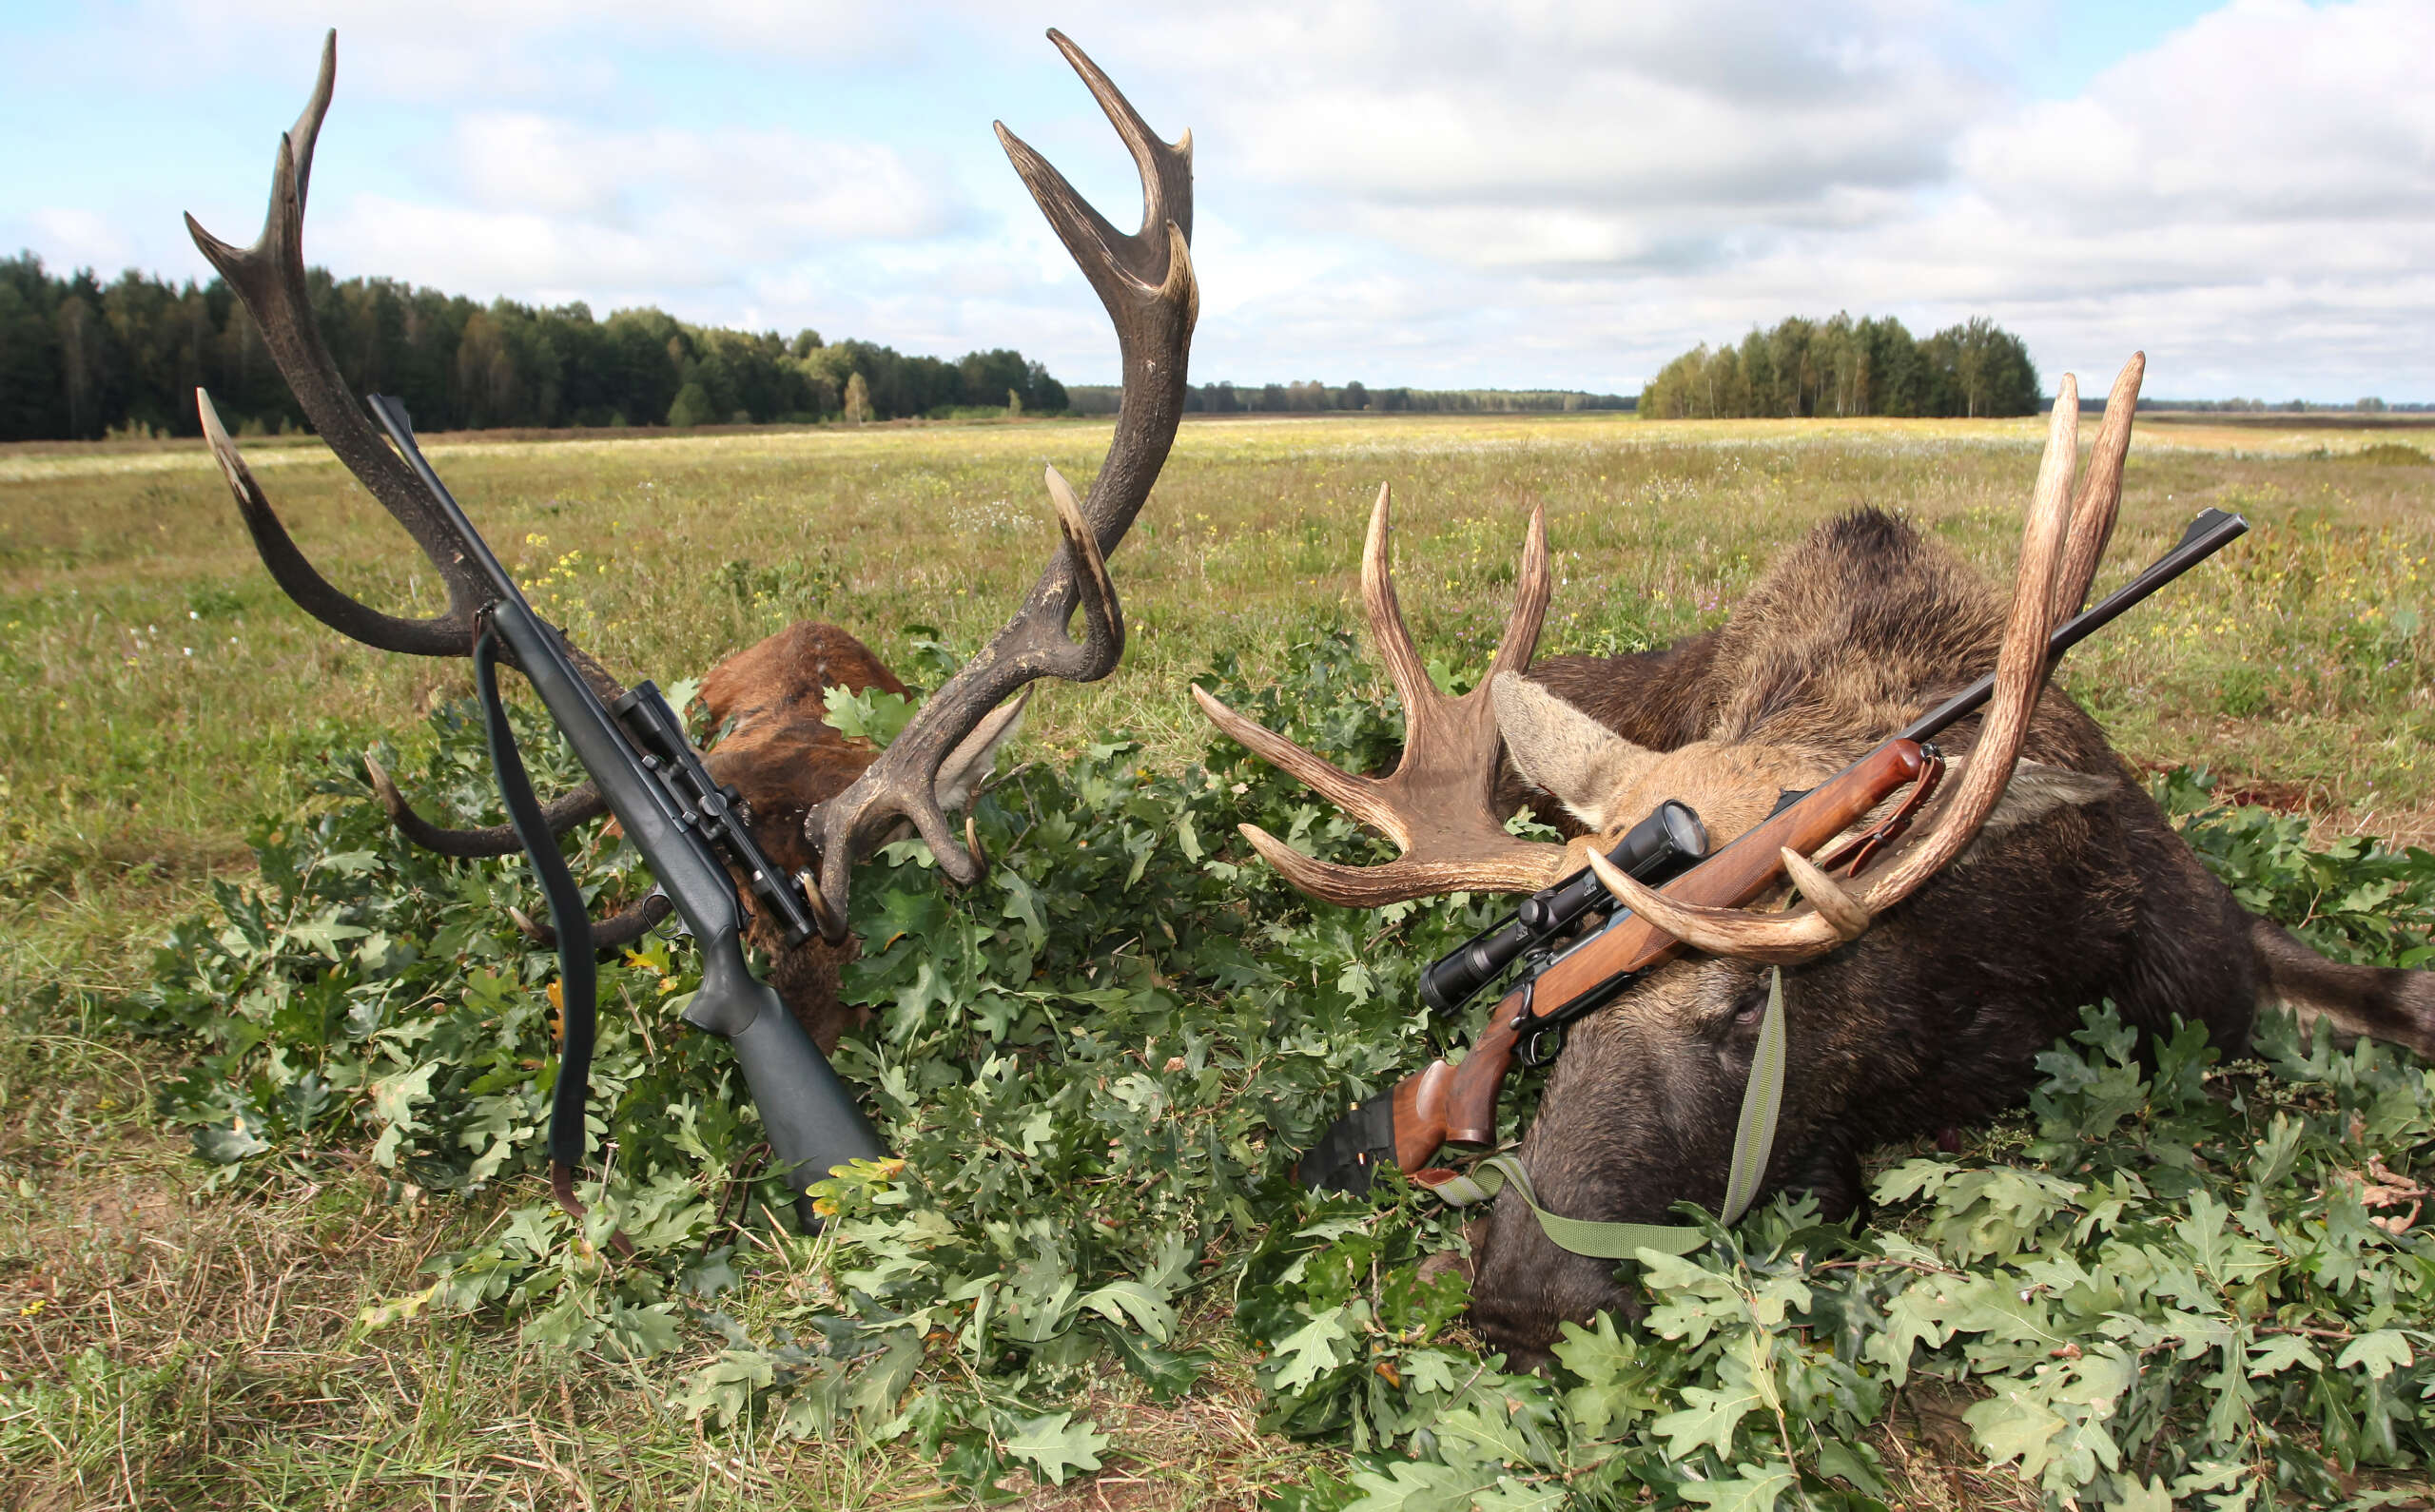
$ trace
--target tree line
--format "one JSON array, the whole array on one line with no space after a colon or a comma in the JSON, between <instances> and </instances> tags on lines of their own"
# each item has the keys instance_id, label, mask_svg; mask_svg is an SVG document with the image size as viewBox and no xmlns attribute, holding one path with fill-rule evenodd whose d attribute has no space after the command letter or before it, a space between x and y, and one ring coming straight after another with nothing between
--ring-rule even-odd
<instances>
[{"instance_id":1,"label":"tree line","mask_svg":"<svg viewBox=\"0 0 2435 1512\"><path fill-rule=\"evenodd\" d=\"M1699 346L1668 362L1640 395L1639 415L1652 418L1847 416L1974 417L2033 414L2045 408L2036 370L2021 339L1980 317L1916 340L1899 320L1838 314L1829 320L1788 318L1769 330L1754 327L1738 345Z\"/></svg>"},{"instance_id":2,"label":"tree line","mask_svg":"<svg viewBox=\"0 0 2435 1512\"><path fill-rule=\"evenodd\" d=\"M1318 413L1341 411L1390 413L1550 413L1588 410L1630 410L1634 402L1632 397L1577 391L1427 390L1405 387L1371 388L1356 380L1336 387L1312 380L1242 386L1226 380L1185 388L1185 413ZM1114 414L1122 390L1114 385L1075 385L1068 391L1071 413L1081 415Z\"/></svg>"},{"instance_id":3,"label":"tree line","mask_svg":"<svg viewBox=\"0 0 2435 1512\"><path fill-rule=\"evenodd\" d=\"M313 313L341 374L354 391L398 394L425 430L884 419L979 409L1057 413L1067 407L1066 390L1040 364L1012 350L975 351L952 362L855 339L829 343L808 328L791 338L688 324L653 308L619 310L599 320L583 302L541 309L502 299L488 304L385 279L335 280L323 269L307 274ZM304 420L244 307L222 281L179 285L132 270L106 285L88 269L59 278L29 253L0 262L0 440L98 438L112 433L197 435L193 390L207 387L227 424L256 433L299 428Z\"/></svg>"},{"instance_id":4,"label":"tree line","mask_svg":"<svg viewBox=\"0 0 2435 1512\"><path fill-rule=\"evenodd\" d=\"M2421 402L2390 402L2371 395L2347 404L2313 401L2296 398L2275 403L2249 397L2235 397L2220 400L2141 399L2137 408L2199 413L2259 414L2409 414L2435 411L2435 404Z\"/></svg>"}]
</instances>

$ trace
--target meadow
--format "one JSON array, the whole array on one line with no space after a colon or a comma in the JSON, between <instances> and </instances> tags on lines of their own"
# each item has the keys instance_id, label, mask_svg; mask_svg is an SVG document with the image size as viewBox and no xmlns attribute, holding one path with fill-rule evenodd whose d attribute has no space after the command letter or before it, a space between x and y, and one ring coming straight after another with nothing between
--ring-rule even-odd
<instances>
[{"instance_id":1,"label":"meadow","mask_svg":"<svg viewBox=\"0 0 2435 1512\"><path fill-rule=\"evenodd\" d=\"M552 1358L481 1312L362 1337L362 1310L411 1290L419 1265L491 1225L505 1199L433 1198L362 1163L332 1158L316 1176L245 1185L216 1176L153 1116L154 1094L188 1049L115 1033L89 1005L145 979L169 926L253 875L254 821L305 805L324 751L428 746L427 713L471 689L464 663L397 658L342 641L289 606L263 572L199 445L0 448L0 996L1 1401L29 1381L72 1382L73 1411L0 1425L0 1490L26 1505L917 1504L956 1499L913 1457L716 1431L668 1405L687 1365ZM1143 772L1183 771L1209 744L1184 685L1227 658L1254 685L1288 675L1294 647L1357 621L1357 558L1370 498L1382 481L1396 491L1400 594L1424 654L1474 672L1502 629L1525 517L1544 505L1558 583L1542 652L1643 649L1719 622L1772 555L1814 522L1863 503L1905 511L1993 574L2007 573L2042 429L2039 421L1650 422L1583 416L1214 419L1187 425L1141 521L1111 561L1132 632L1122 668L1100 685L1043 689L1019 756L1055 762L1125 730ZM541 607L615 670L671 683L798 617L840 623L908 672L928 640L969 650L1003 620L1052 545L1040 467L1085 481L1108 437L1104 422L1031 422L619 437L437 437L429 454ZM2139 433L2103 591L2161 551L2207 505L2246 514L2253 533L2075 654L2061 675L2136 764L2209 768L2218 791L2307 816L2312 834L2435 841L2435 635L2425 624L2435 514L2435 431L2329 432L2180 424ZM1099 1478L1021 1492L1041 1506L1171 1506L1287 1483L1331 1455L1258 1426L1254 1360L1203 1315L1214 1385L1179 1403L1115 1401L1101 1415L1116 1445ZM248 442L255 472L311 556L342 587L381 607L439 607L428 567L315 442ZM1955 1501L2002 1500L2001 1479L1951 1482Z\"/></svg>"}]
</instances>

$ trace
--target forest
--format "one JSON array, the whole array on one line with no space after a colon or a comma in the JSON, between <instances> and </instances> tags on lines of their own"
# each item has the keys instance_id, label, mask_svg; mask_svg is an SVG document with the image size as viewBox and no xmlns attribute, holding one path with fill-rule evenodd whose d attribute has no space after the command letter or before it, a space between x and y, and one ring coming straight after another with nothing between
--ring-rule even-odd
<instances>
[{"instance_id":1,"label":"forest","mask_svg":"<svg viewBox=\"0 0 2435 1512\"><path fill-rule=\"evenodd\" d=\"M1789 317L1769 330L1754 327L1738 345L1700 346L1669 361L1640 396L1639 414L1646 418L1710 418L1771 417L1997 417L2036 413L2044 407L2037 373L2021 339L1980 317L1916 340L1897 318L1861 318L1840 313L1826 320Z\"/></svg>"},{"instance_id":2,"label":"forest","mask_svg":"<svg viewBox=\"0 0 2435 1512\"><path fill-rule=\"evenodd\" d=\"M952 362L855 339L828 343L808 328L791 338L692 325L652 308L619 310L599 320L583 302L541 309L504 300L487 303L384 279L337 280L319 268L307 275L316 320L350 388L400 395L424 430L886 419L982 408L1053 413L1066 409L1066 392L1040 364L1007 349L970 353ZM59 278L29 253L0 262L0 440L95 439L113 434L199 434L192 390L207 387L230 426L273 433L301 426L303 418L241 303L222 281L178 284L131 270L106 285L88 269Z\"/></svg>"}]
</instances>

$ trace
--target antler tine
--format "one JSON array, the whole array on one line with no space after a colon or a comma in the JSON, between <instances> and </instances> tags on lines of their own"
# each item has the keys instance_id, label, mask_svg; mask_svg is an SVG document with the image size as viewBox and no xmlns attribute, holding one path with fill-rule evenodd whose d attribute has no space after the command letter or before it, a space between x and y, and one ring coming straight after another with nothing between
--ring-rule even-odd
<instances>
[{"instance_id":1,"label":"antler tine","mask_svg":"<svg viewBox=\"0 0 2435 1512\"><path fill-rule=\"evenodd\" d=\"M319 333L311 312L302 243L302 223L317 136L335 87L335 31L326 35L317 87L292 129L281 138L263 231L252 247L241 249L211 236L190 214L185 219L198 247L238 293L314 429L352 473L411 534L447 585L448 611L429 620L412 621L380 613L341 593L311 569L271 513L259 489L244 487L244 469L206 400L200 406L215 450L236 491L249 527L274 574L309 612L349 636L384 649L421 655L468 655L476 613L485 595L436 507L417 479L365 418Z\"/></svg>"},{"instance_id":2,"label":"antler tine","mask_svg":"<svg viewBox=\"0 0 2435 1512\"><path fill-rule=\"evenodd\" d=\"M1094 95L1135 160L1142 184L1144 220L1139 233L1121 233L1077 193L1058 170L1000 123L996 131L1014 166L1106 308L1118 338L1124 386L1111 446L1083 500L1051 469L1046 480L1064 541L1007 625L935 695L853 785L807 818L807 833L822 856L816 889L828 898L845 899L853 860L900 817L910 819L950 881L976 882L983 867L948 826L935 787L945 757L1010 693L1043 675L1090 682L1115 669L1124 645L1121 613L1104 561L1129 530L1167 457L1182 410L1186 359L1199 302L1188 242L1192 221L1191 142L1188 131L1173 145L1159 141L1107 77L1071 41L1053 29L1048 34ZM843 939L845 919L835 910L823 915L824 935ZM1076 642L1066 629L1078 605L1085 611L1085 634Z\"/></svg>"},{"instance_id":3,"label":"antler tine","mask_svg":"<svg viewBox=\"0 0 2435 1512\"><path fill-rule=\"evenodd\" d=\"M595 949L622 948L634 942L668 918L672 911L672 903L663 892L654 890L611 918L592 921L592 942ZM559 940L555 927L536 921L521 910L512 906L508 909L511 919L527 938L539 947L555 949Z\"/></svg>"},{"instance_id":4,"label":"antler tine","mask_svg":"<svg viewBox=\"0 0 2435 1512\"><path fill-rule=\"evenodd\" d=\"M1499 672L1522 673L1531 662L1550 600L1552 586L1543 504L1533 503L1522 559L1517 573L1513 611L1483 683L1491 683Z\"/></svg>"},{"instance_id":5,"label":"antler tine","mask_svg":"<svg viewBox=\"0 0 2435 1512\"><path fill-rule=\"evenodd\" d=\"M1069 39L1052 29L1047 34L1088 87L1135 160L1143 191L1143 222L1138 233L1120 233L1046 160L999 122L993 126L1013 166L1105 307L1117 333L1124 379L1115 440L1090 490L1086 509L1104 554L1120 541L1164 462L1182 411L1185 357L1198 314L1198 291L1188 244L1192 226L1192 141L1188 129L1172 145L1160 142L1102 71Z\"/></svg>"},{"instance_id":6,"label":"antler tine","mask_svg":"<svg viewBox=\"0 0 2435 1512\"><path fill-rule=\"evenodd\" d=\"M1378 830L1401 846L1409 846L1411 837L1400 813L1380 795L1380 780L1347 773L1335 765L1239 714L1195 683L1190 691L1202 711L1219 729L1267 762L1305 784L1356 821ZM1245 826L1247 835L1257 831L1257 826Z\"/></svg>"},{"instance_id":7,"label":"antler tine","mask_svg":"<svg viewBox=\"0 0 2435 1512\"><path fill-rule=\"evenodd\" d=\"M1513 612L1487 679L1458 699L1446 696L1430 681L1404 622L1393 581L1391 492L1382 486L1373 509L1363 553L1363 592L1372 639L1407 709L1405 746L1394 771L1384 779L1348 774L1324 759L1236 713L1197 685L1192 692L1204 712L1226 734L1318 792L1350 817L1388 837L1404 854L1377 867L1344 866L1305 857L1256 824L1237 826L1254 847L1299 891L1345 906L1369 907L1454 890L1529 892L1545 885L1564 864L1565 847L1517 840L1506 831L1491 804L1501 746L1490 683L1495 671L1528 665L1550 594L1543 510L1534 507L1519 571Z\"/></svg>"},{"instance_id":8,"label":"antler tine","mask_svg":"<svg viewBox=\"0 0 2435 1512\"><path fill-rule=\"evenodd\" d=\"M1062 173L999 123L995 128L1037 199L1059 202L1048 215L1062 235L1070 237L1087 225L1101 247L1120 260L1142 286L1157 286L1168 277L1163 238L1151 239L1171 221L1188 242L1192 230L1191 134L1187 128L1172 145L1160 141L1102 70L1064 34L1052 28L1045 33L1081 78L1134 159L1144 189L1141 231L1130 235L1120 232L1074 191ZM1083 247L1068 244L1089 278L1094 272Z\"/></svg>"},{"instance_id":9,"label":"antler tine","mask_svg":"<svg viewBox=\"0 0 2435 1512\"><path fill-rule=\"evenodd\" d=\"M1120 659L1125 636L1121 608L1099 543L1069 483L1053 465L1044 469L1044 478L1074 571L1073 575L1085 621L1085 640L1051 646L1046 650L1053 674L1074 681L1089 681L1107 674Z\"/></svg>"},{"instance_id":10,"label":"antler tine","mask_svg":"<svg viewBox=\"0 0 2435 1512\"><path fill-rule=\"evenodd\" d=\"M2067 538L2072 526L2071 480L2076 461L2077 390L2074 376L2062 378L2022 546L2010 621L1997 662L1995 688L1964 773L1928 836L1898 860L1867 890L1863 901L1873 914L1902 901L1970 844L2008 785L2053 663L2047 648L2055 622Z\"/></svg>"},{"instance_id":11,"label":"antler tine","mask_svg":"<svg viewBox=\"0 0 2435 1512\"><path fill-rule=\"evenodd\" d=\"M2057 624L2081 611L2115 524L2136 402L2144 373L2144 353L2134 353L2116 377L2092 454L2090 466L2073 504L2071 535L2062 562L2054 616Z\"/></svg>"},{"instance_id":12,"label":"antler tine","mask_svg":"<svg viewBox=\"0 0 2435 1512\"><path fill-rule=\"evenodd\" d=\"M1447 701L1430 680L1404 621L1393 580L1391 485L1381 483L1365 537L1361 582L1367 622L1373 647L1406 709L1409 722L1421 718L1424 709Z\"/></svg>"},{"instance_id":13,"label":"antler tine","mask_svg":"<svg viewBox=\"0 0 2435 1512\"><path fill-rule=\"evenodd\" d=\"M1382 484L1375 501L1365 542L1362 579L1366 617L1374 647L1408 711L1417 718L1423 710L1451 703L1429 678L1401 613L1393 579L1391 486ZM1513 609L1483 682L1503 671L1522 672L1533 656L1551 591L1543 504L1533 504L1517 574Z\"/></svg>"},{"instance_id":14,"label":"antler tine","mask_svg":"<svg viewBox=\"0 0 2435 1512\"><path fill-rule=\"evenodd\" d=\"M1325 901L1353 908L1371 908L1460 890L1525 894L1546 887L1559 874L1565 860L1565 847L1507 838L1492 853L1434 857L1416 851L1377 866L1351 866L1319 861L1300 853L1256 824L1237 826L1256 850L1299 891Z\"/></svg>"},{"instance_id":15,"label":"antler tine","mask_svg":"<svg viewBox=\"0 0 2435 1512\"><path fill-rule=\"evenodd\" d=\"M210 450L223 470L261 557L276 583L307 613L348 637L381 649L420 655L462 656L471 649L470 609L460 617L458 588L451 582L451 610L441 616L415 621L375 611L331 585L294 543L228 436L206 391L196 390L199 417Z\"/></svg>"},{"instance_id":16,"label":"antler tine","mask_svg":"<svg viewBox=\"0 0 2435 1512\"><path fill-rule=\"evenodd\" d=\"M442 855L463 858L506 856L517 853L523 848L511 824L467 829L443 829L420 818L380 763L367 754L363 759L369 783L398 831L415 844ZM594 785L588 782L542 806L541 812L548 832L554 835L606 814L609 809Z\"/></svg>"},{"instance_id":17,"label":"antler tine","mask_svg":"<svg viewBox=\"0 0 2435 1512\"><path fill-rule=\"evenodd\" d=\"M2076 379L2066 374L2052 415L2049 435L2024 532L2012 606L1979 739L1937 818L1861 895L1852 895L1810 867L1792 873L1813 908L1771 915L1682 903L1645 886L1612 866L1597 866L1600 877L1620 902L1688 946L1718 956L1769 963L1792 964L1824 955L1855 937L1852 923L1879 914L1904 900L1970 845L2008 785L2051 667L2047 644L2066 600L2076 605L2095 566L2093 559L2077 585L2064 576L2091 538L2102 545L2118 497L2118 477L2082 492L2082 500L2105 516L2094 521L2075 519L2070 486L2076 460ZM2127 419L2114 447L2117 457L2129 436ZM2114 399L2127 411L2123 387L2117 383Z\"/></svg>"}]
</instances>

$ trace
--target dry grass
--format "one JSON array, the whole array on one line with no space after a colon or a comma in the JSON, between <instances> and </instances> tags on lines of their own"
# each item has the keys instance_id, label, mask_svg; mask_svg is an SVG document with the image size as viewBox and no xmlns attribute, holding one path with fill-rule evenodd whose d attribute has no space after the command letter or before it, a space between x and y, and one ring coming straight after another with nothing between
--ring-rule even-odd
<instances>
[{"instance_id":1,"label":"dry grass","mask_svg":"<svg viewBox=\"0 0 2435 1512\"><path fill-rule=\"evenodd\" d=\"M422 1257L464 1241L496 1209L420 1201L339 1152L248 1193L205 1190L201 1170L150 1129L145 1082L175 1050L107 1039L43 990L134 981L166 921L245 867L248 817L291 803L312 754L382 734L412 742L419 710L467 688L463 665L392 658L342 643L291 609L263 576L199 446L0 449L0 1498L9 1506L912 1506L951 1502L917 1460L745 1431L706 1435L662 1404L692 1361L548 1363L480 1319L355 1336L360 1308L409 1290ZM2037 449L2036 422L1644 422L1582 417L1224 420L1187 426L1156 496L1114 564L1134 633L1123 669L1099 686L1050 690L1029 738L1043 751L1123 725L1160 761L1184 761L1203 739L1182 688L1216 655L1271 668L1314 622L1348 621L1367 503L1382 480L1398 493L1403 600L1427 654L1476 662L1498 633L1526 510L1546 506L1560 584L1545 649L1641 646L1716 622L1778 549L1817 520L1863 502L1908 510L1992 572L2008 564ZM914 623L969 646L999 623L1051 548L1041 465L1086 478L1107 438L1104 423L1040 423L649 437L438 441L433 455L542 606L617 669L671 681L800 615L837 620L901 663ZM2068 677L2136 761L2211 763L2231 785L2345 828L2435 838L2428 557L2435 554L2435 468L2327 464L2368 438L2184 424L2144 431L2133 459L2112 580L2155 553L2205 504L2245 511L2252 537L2075 656ZM1327 1457L1258 1433L1248 1362L1234 1358L1187 1404L1161 1407L1113 1379L1093 1412L1118 1438L1103 1474L1025 1496L1040 1508L1244 1506ZM438 607L429 572L317 445L254 444L260 475L307 548L341 584L384 606ZM1886 1449L1908 1505L2025 1505L1916 1404Z\"/></svg>"}]
</instances>

